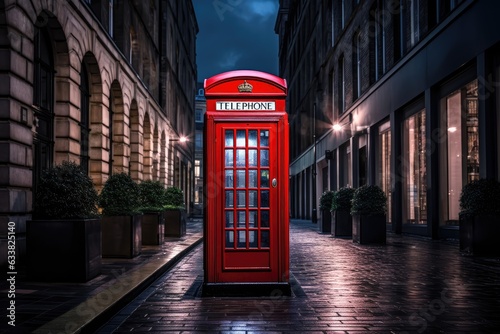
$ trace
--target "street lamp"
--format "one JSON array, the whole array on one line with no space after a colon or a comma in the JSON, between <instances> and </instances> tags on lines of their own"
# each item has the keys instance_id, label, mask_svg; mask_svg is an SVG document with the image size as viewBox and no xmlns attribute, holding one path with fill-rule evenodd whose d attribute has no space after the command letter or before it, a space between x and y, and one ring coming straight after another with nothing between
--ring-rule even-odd
<instances>
[{"instance_id":1,"label":"street lamp","mask_svg":"<svg viewBox=\"0 0 500 334\"><path fill-rule=\"evenodd\" d=\"M178 138L172 138L169 140L175 142L179 142L183 143L188 141L188 137L184 136L182 136Z\"/></svg>"}]
</instances>

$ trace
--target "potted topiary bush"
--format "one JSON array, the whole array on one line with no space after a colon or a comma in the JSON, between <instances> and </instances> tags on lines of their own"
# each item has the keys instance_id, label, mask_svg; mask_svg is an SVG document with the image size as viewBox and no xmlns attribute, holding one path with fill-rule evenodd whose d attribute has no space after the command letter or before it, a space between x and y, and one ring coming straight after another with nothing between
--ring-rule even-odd
<instances>
[{"instance_id":1,"label":"potted topiary bush","mask_svg":"<svg viewBox=\"0 0 500 334\"><path fill-rule=\"evenodd\" d=\"M331 208L332 213L331 226L331 230L332 236L337 237L352 237L352 217L350 213L352 204L352 200L355 190L356 189L348 187L344 187L333 193Z\"/></svg>"},{"instance_id":2,"label":"potted topiary bush","mask_svg":"<svg viewBox=\"0 0 500 334\"><path fill-rule=\"evenodd\" d=\"M133 258L141 253L142 237L141 225L142 219L142 214L139 210L139 188L136 182L128 174L122 173L111 175L105 183L103 188L99 196L99 205L102 209L102 249L103 257Z\"/></svg>"},{"instance_id":3,"label":"potted topiary bush","mask_svg":"<svg viewBox=\"0 0 500 334\"><path fill-rule=\"evenodd\" d=\"M181 189L176 187L170 187L166 189L164 196L164 206L165 228L165 236L170 237L183 237L186 233L186 213L184 205L184 197L183 193Z\"/></svg>"},{"instance_id":4,"label":"potted topiary bush","mask_svg":"<svg viewBox=\"0 0 500 334\"><path fill-rule=\"evenodd\" d=\"M324 191L320 198L321 222L319 226L319 231L322 233L330 233L331 229L331 204L334 192L332 191Z\"/></svg>"},{"instance_id":5,"label":"potted topiary bush","mask_svg":"<svg viewBox=\"0 0 500 334\"><path fill-rule=\"evenodd\" d=\"M27 222L27 266L28 274L32 279L47 281L72 281L85 282L99 275L101 271L101 223L97 208L97 200L98 196L91 179L81 167L73 162L65 161L61 164L43 171L34 196L33 219Z\"/></svg>"},{"instance_id":6,"label":"potted topiary bush","mask_svg":"<svg viewBox=\"0 0 500 334\"><path fill-rule=\"evenodd\" d=\"M387 199L385 194L379 186L373 185L365 185L355 190L352 201L351 213L352 217L352 232L353 242L357 242L362 244L371 243L386 243L386 213Z\"/></svg>"},{"instance_id":7,"label":"potted topiary bush","mask_svg":"<svg viewBox=\"0 0 500 334\"><path fill-rule=\"evenodd\" d=\"M164 222L163 207L165 188L159 181L147 180L139 183L141 212L143 212L142 223L142 245L161 245L164 240Z\"/></svg>"},{"instance_id":8,"label":"potted topiary bush","mask_svg":"<svg viewBox=\"0 0 500 334\"><path fill-rule=\"evenodd\" d=\"M500 245L497 238L500 233L500 207L499 202L500 196L500 183L492 179L480 179L464 186L461 193L459 201L461 210L459 215L460 225L460 250L464 253L479 256L500 256Z\"/></svg>"}]
</instances>

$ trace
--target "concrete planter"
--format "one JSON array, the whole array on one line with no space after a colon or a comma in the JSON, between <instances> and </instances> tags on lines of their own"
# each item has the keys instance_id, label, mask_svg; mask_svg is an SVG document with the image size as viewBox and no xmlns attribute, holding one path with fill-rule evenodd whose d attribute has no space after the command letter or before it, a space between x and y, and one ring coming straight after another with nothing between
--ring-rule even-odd
<instances>
[{"instance_id":1,"label":"concrete planter","mask_svg":"<svg viewBox=\"0 0 500 334\"><path fill-rule=\"evenodd\" d=\"M82 219L80 220L32 220L27 222L27 268L30 279L34 280L58 282L60 281L85 282L97 276L101 273L102 258L101 253L101 219Z\"/></svg>"},{"instance_id":2,"label":"concrete planter","mask_svg":"<svg viewBox=\"0 0 500 334\"><path fill-rule=\"evenodd\" d=\"M164 240L165 228L163 212L145 212L142 218L142 245L159 245L163 244Z\"/></svg>"},{"instance_id":3,"label":"concrete planter","mask_svg":"<svg viewBox=\"0 0 500 334\"><path fill-rule=\"evenodd\" d=\"M376 215L352 215L352 235L353 241L362 244L366 244L375 243L386 244L386 214L378 214Z\"/></svg>"},{"instance_id":4,"label":"concrete planter","mask_svg":"<svg viewBox=\"0 0 500 334\"><path fill-rule=\"evenodd\" d=\"M321 222L319 225L319 232L324 233L330 233L331 231L331 212L328 210L322 210L321 218Z\"/></svg>"},{"instance_id":5,"label":"concrete planter","mask_svg":"<svg viewBox=\"0 0 500 334\"><path fill-rule=\"evenodd\" d=\"M186 211L183 209L167 209L162 212L165 220L165 237L183 237L186 233Z\"/></svg>"},{"instance_id":6,"label":"concrete planter","mask_svg":"<svg viewBox=\"0 0 500 334\"><path fill-rule=\"evenodd\" d=\"M466 254L477 256L483 256L500 257L500 244L498 241L498 237L500 234L500 216L491 214L482 214L480 215L466 218L462 215L460 215L460 251Z\"/></svg>"},{"instance_id":7,"label":"concrete planter","mask_svg":"<svg viewBox=\"0 0 500 334\"><path fill-rule=\"evenodd\" d=\"M331 222L331 232L332 236L337 237L352 237L352 217L349 211L333 211Z\"/></svg>"},{"instance_id":8,"label":"concrete planter","mask_svg":"<svg viewBox=\"0 0 500 334\"><path fill-rule=\"evenodd\" d=\"M141 252L142 238L142 230L141 226L142 220L142 215L125 215L121 216L104 216L102 219L102 251L103 257L124 258L132 258L139 255Z\"/></svg>"}]
</instances>

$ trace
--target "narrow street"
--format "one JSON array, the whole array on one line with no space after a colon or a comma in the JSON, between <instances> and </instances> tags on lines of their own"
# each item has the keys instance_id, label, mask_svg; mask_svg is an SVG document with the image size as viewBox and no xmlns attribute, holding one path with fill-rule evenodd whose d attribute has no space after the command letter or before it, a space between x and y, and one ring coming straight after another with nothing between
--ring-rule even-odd
<instances>
[{"instance_id":1,"label":"narrow street","mask_svg":"<svg viewBox=\"0 0 500 334\"><path fill-rule=\"evenodd\" d=\"M172 332L249 333L288 333L292 332L341 333L363 332L396 333L496 333L500 327L500 262L492 260L464 257L459 254L457 244L405 236L388 235L387 245L371 246L354 244L350 239L335 239L319 233L310 221L293 220L291 224L291 269L292 297L274 296L251 298L220 297L212 298L200 297L203 278L203 246L199 246L100 329L99 333L120 333L139 332L162 333Z\"/></svg>"}]
</instances>

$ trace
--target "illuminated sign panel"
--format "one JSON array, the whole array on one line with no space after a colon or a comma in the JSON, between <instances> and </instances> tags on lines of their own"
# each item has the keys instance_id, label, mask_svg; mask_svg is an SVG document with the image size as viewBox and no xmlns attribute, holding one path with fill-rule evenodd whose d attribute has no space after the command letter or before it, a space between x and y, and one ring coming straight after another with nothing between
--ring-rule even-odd
<instances>
[{"instance_id":1,"label":"illuminated sign panel","mask_svg":"<svg viewBox=\"0 0 500 334\"><path fill-rule=\"evenodd\" d=\"M230 110L235 111L272 111L276 110L276 106L274 101L216 101L216 111L228 111Z\"/></svg>"}]
</instances>

